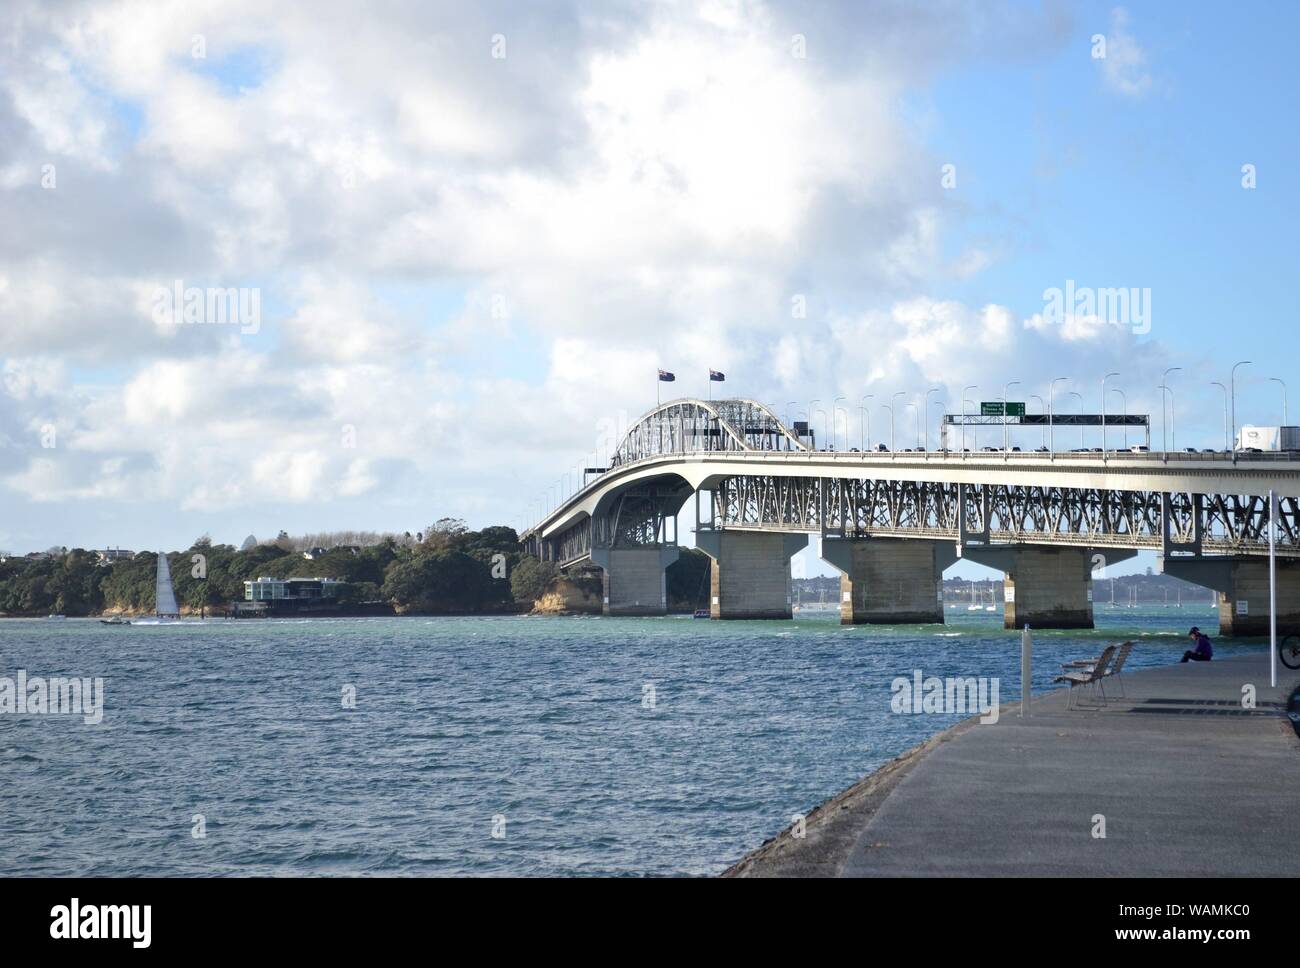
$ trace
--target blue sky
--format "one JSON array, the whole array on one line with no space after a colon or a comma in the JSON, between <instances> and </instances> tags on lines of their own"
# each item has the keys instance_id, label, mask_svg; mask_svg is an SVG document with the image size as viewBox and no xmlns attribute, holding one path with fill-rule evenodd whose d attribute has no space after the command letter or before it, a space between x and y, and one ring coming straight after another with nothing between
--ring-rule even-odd
<instances>
[{"instance_id":1,"label":"blue sky","mask_svg":"<svg viewBox=\"0 0 1300 968\"><path fill-rule=\"evenodd\" d=\"M657 367L678 372L677 392L703 393L709 366L728 372L727 391L772 403L942 388L952 410L970 382L989 400L1011 379L1032 395L1063 374L1095 410L1101 374L1116 369L1132 410L1157 410L1160 373L1174 365L1180 445L1220 443L1222 381L1232 360L1250 358L1237 399L1240 422L1279 422L1278 376L1288 377L1296 146L1295 4L1135 4L1047 3L727 4L592 8L553 0L524 16L515 4L384 5L361 31L348 5L287 3L273 10L241 0L221 13L183 3L135 17L121 4L86 6L78 24L36 3L16 4L0 87L0 209L9 228L0 248L0 549L20 552L55 545L180 547L204 531L225 542L284 530L417 530L441 515L520 526L541 493L653 402ZM263 299L260 331L156 326L145 309L150 291L179 277L188 285L256 287ZM1044 325L1045 288L1078 285L1151 290L1150 332L1085 317ZM809 318L789 318L794 294L808 297ZM38 184L44 164L57 166L58 188ZM807 58L792 58L789 37L805 36ZM59 428L57 448L38 445L45 426ZM1242 188L1244 164L1256 165L1257 188ZM1093 58L1094 34L1106 36L1107 58ZM489 52L496 34L508 39L504 59ZM941 186L943 165L955 166L956 185ZM829 571L808 553L806 572Z\"/></svg>"},{"instance_id":2,"label":"blue sky","mask_svg":"<svg viewBox=\"0 0 1300 968\"><path fill-rule=\"evenodd\" d=\"M1079 71L1079 55L1087 56L1088 32L1108 22L1108 5L1083 7L1078 35L1070 46L1033 67L967 68L937 82L930 99L936 121L926 141L938 155L958 159L968 203L979 216L966 229L1006 237L1009 222L1020 221L1024 231L1007 239L1016 254L951 291L955 298L1000 300L1026 316L1040 308L1042 289L1072 276L1081 284L1150 286L1159 310L1150 338L1176 343L1212 358L1235 344L1229 335L1246 321L1260 337L1284 338L1287 280L1295 265L1288 241L1289 214L1297 211L1297 180L1287 171L1297 154L1297 130L1283 119L1294 116L1298 91L1290 47L1300 10L1291 4L1264 4L1227 18L1208 4L1134 6L1132 28L1140 32L1150 51L1151 91L1140 98L1116 96L1097 83L1096 71ZM1258 165L1259 188L1242 190L1240 168L1247 163Z\"/></svg>"}]
</instances>

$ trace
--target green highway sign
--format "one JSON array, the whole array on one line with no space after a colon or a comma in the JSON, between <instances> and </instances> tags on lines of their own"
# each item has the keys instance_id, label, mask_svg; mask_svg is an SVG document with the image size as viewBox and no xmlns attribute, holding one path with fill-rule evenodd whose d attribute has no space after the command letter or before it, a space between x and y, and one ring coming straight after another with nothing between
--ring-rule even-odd
<instances>
[{"instance_id":1,"label":"green highway sign","mask_svg":"<svg viewBox=\"0 0 1300 968\"><path fill-rule=\"evenodd\" d=\"M1004 405L1002 401L981 401L981 416L1004 416ZM1008 401L1005 405L1005 416L1024 416L1026 412L1024 402L1014 402Z\"/></svg>"}]
</instances>

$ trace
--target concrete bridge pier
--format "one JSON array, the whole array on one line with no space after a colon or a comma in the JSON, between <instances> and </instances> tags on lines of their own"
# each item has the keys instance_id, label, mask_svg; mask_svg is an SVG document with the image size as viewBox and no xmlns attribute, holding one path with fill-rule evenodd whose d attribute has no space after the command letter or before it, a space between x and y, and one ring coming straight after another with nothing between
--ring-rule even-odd
<instances>
[{"instance_id":1,"label":"concrete bridge pier","mask_svg":"<svg viewBox=\"0 0 1300 968\"><path fill-rule=\"evenodd\" d=\"M714 619L788 619L792 617L789 559L808 544L808 535L771 532L699 529L696 533L696 546L712 558L711 579L710 617Z\"/></svg>"},{"instance_id":2,"label":"concrete bridge pier","mask_svg":"<svg viewBox=\"0 0 1300 968\"><path fill-rule=\"evenodd\" d=\"M1270 593L1268 560L1257 556L1181 557L1164 556L1158 559L1160 571L1216 591L1219 611L1219 633L1224 637L1267 636L1270 630ZM1276 564L1277 592L1277 629L1279 635L1300 634L1300 563L1279 558Z\"/></svg>"},{"instance_id":3,"label":"concrete bridge pier","mask_svg":"<svg viewBox=\"0 0 1300 968\"><path fill-rule=\"evenodd\" d=\"M841 571L841 624L920 624L943 623L942 576L944 569L958 559L952 542L904 538L842 538L824 537L820 557Z\"/></svg>"},{"instance_id":4,"label":"concrete bridge pier","mask_svg":"<svg viewBox=\"0 0 1300 968\"><path fill-rule=\"evenodd\" d=\"M965 546L962 553L964 557L1004 572L1005 605L1003 626L1007 629L1020 629L1027 625L1036 628L1093 628L1092 572L1135 556L1137 552L1132 549L1071 547L1017 544L998 546Z\"/></svg>"},{"instance_id":5,"label":"concrete bridge pier","mask_svg":"<svg viewBox=\"0 0 1300 968\"><path fill-rule=\"evenodd\" d=\"M592 560L603 569L602 614L611 616L662 615L667 613L666 568L678 559L679 549L674 545L643 547L611 548L593 548L591 554Z\"/></svg>"}]
</instances>

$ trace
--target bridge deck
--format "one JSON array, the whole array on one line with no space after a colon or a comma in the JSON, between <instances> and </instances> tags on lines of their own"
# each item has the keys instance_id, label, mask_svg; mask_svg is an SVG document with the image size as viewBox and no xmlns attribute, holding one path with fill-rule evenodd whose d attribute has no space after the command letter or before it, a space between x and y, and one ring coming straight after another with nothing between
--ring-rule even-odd
<instances>
[{"instance_id":1,"label":"bridge deck","mask_svg":"<svg viewBox=\"0 0 1300 968\"><path fill-rule=\"evenodd\" d=\"M711 493L708 524L858 536L893 535L952 539L973 544L1032 542L1160 550L1163 554L1264 554L1270 520L1279 524L1278 554L1300 556L1300 452L1222 452L1070 451L993 449L924 451L816 450L801 423L790 431L771 409L755 401L679 399L655 407L630 428L608 465L573 493L564 493L521 538L538 557L565 562L579 561L594 547L667 541L664 522L674 520L691 493ZM1269 515L1267 495L1278 496L1277 515Z\"/></svg>"}]
</instances>

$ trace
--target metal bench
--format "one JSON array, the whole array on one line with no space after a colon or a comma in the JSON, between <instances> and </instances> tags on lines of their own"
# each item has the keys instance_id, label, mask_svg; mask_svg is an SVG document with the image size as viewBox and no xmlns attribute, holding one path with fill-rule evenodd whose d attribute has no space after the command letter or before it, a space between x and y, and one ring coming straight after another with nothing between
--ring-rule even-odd
<instances>
[{"instance_id":1,"label":"metal bench","mask_svg":"<svg viewBox=\"0 0 1300 968\"><path fill-rule=\"evenodd\" d=\"M1134 647L1134 643L1128 640L1120 645L1112 663L1104 674L1104 678L1115 677L1119 688L1121 698L1125 696L1121 672ZM1077 660L1062 665L1064 671L1088 671L1099 662L1099 658Z\"/></svg>"},{"instance_id":2,"label":"metal bench","mask_svg":"<svg viewBox=\"0 0 1300 968\"><path fill-rule=\"evenodd\" d=\"M1069 693L1067 699L1067 710L1072 708L1075 686L1083 686L1100 692L1103 705L1106 700L1102 681L1106 676L1118 647L1112 645L1107 647L1096 660L1080 660L1090 663L1089 667L1066 671L1054 678L1053 683L1064 682L1069 684Z\"/></svg>"}]
</instances>

